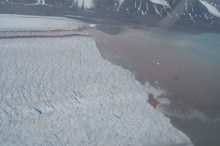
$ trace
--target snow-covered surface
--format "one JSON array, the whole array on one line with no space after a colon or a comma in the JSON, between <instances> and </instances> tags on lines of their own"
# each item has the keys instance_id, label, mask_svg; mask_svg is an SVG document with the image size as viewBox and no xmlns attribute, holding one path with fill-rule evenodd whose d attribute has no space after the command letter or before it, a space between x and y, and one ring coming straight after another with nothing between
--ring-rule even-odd
<instances>
[{"instance_id":1,"label":"snow-covered surface","mask_svg":"<svg viewBox=\"0 0 220 146\"><path fill-rule=\"evenodd\" d=\"M89 27L95 28L96 26L96 24L89 24Z\"/></svg>"},{"instance_id":2,"label":"snow-covered surface","mask_svg":"<svg viewBox=\"0 0 220 146\"><path fill-rule=\"evenodd\" d=\"M94 7L94 5L93 0L72 0L76 2L74 3L78 3L78 7L82 8L80 7L84 6L84 8L88 9Z\"/></svg>"},{"instance_id":3,"label":"snow-covered surface","mask_svg":"<svg viewBox=\"0 0 220 146\"><path fill-rule=\"evenodd\" d=\"M45 0L36 0L36 3L24 4L27 5L47 5L45 2ZM15 4L17 3L13 3L11 4Z\"/></svg>"},{"instance_id":4,"label":"snow-covered surface","mask_svg":"<svg viewBox=\"0 0 220 146\"><path fill-rule=\"evenodd\" d=\"M45 5L45 0L42 0L42 5Z\"/></svg>"},{"instance_id":5,"label":"snow-covered surface","mask_svg":"<svg viewBox=\"0 0 220 146\"><path fill-rule=\"evenodd\" d=\"M65 18L55 17L46 17L32 16L18 15L14 15L4 14L6 15L1 15L0 20L0 31L16 31L23 30L21 31L28 30L69 30L78 29L78 27L84 25L80 22L75 20Z\"/></svg>"},{"instance_id":6,"label":"snow-covered surface","mask_svg":"<svg viewBox=\"0 0 220 146\"><path fill-rule=\"evenodd\" d=\"M118 0L120 6L124 1L125 0L123 0Z\"/></svg>"},{"instance_id":7,"label":"snow-covered surface","mask_svg":"<svg viewBox=\"0 0 220 146\"><path fill-rule=\"evenodd\" d=\"M154 6L154 8L157 14L161 17L162 17L162 16L158 10L156 6Z\"/></svg>"},{"instance_id":8,"label":"snow-covered surface","mask_svg":"<svg viewBox=\"0 0 220 146\"><path fill-rule=\"evenodd\" d=\"M97 19L89 18L81 16L73 15L65 15L65 17L69 17L74 19L81 18L83 19L84 18L88 20L99 21L103 21L99 19Z\"/></svg>"},{"instance_id":9,"label":"snow-covered surface","mask_svg":"<svg viewBox=\"0 0 220 146\"><path fill-rule=\"evenodd\" d=\"M0 32L0 39L5 38L17 38L21 37L19 38L26 37L53 37L60 36L58 37L71 36L81 36L90 35L84 31L81 30L83 29L79 29L77 30L73 30L69 31L65 30L55 30L39 31L4 31L4 33ZM88 25L90 29L91 28L95 28L93 27L92 27Z\"/></svg>"},{"instance_id":10,"label":"snow-covered surface","mask_svg":"<svg viewBox=\"0 0 220 146\"><path fill-rule=\"evenodd\" d=\"M165 7L170 8L170 7L169 3L165 0L149 0L152 2L156 4L163 5Z\"/></svg>"},{"instance_id":11,"label":"snow-covered surface","mask_svg":"<svg viewBox=\"0 0 220 146\"><path fill-rule=\"evenodd\" d=\"M153 94L158 95L162 93L148 84L144 86L140 84L130 72L103 59L97 48L94 40L90 37L74 36L75 37L37 38L0 39L0 124L0 141L0 145L71 145L111 145L167 145L171 144L192 145L190 139L183 133L172 126L169 119L161 113L153 108L147 101L149 92L154 92ZM26 29L30 27L32 17L29 18L21 16L7 16L15 20L10 25L10 30ZM55 26L54 21L44 19L47 23L46 27L43 23L37 24L34 20L32 25L44 30L47 29L51 30ZM69 26L70 22L63 18L63 26ZM0 25L0 30L8 29L7 25ZM0 15L0 20L5 19L5 15ZM23 21L28 22L25 28ZM75 25L80 24L76 20Z\"/></svg>"},{"instance_id":12,"label":"snow-covered surface","mask_svg":"<svg viewBox=\"0 0 220 146\"><path fill-rule=\"evenodd\" d=\"M220 12L216 9L218 8L216 8L210 4L203 0L198 0L208 9L209 13L210 13L215 16L220 18Z\"/></svg>"}]
</instances>

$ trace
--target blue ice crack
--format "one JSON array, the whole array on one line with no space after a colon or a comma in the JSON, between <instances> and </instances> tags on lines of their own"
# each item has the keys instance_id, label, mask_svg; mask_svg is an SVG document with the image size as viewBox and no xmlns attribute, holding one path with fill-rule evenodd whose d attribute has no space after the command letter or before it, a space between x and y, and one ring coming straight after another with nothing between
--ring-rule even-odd
<instances>
[{"instance_id":1,"label":"blue ice crack","mask_svg":"<svg viewBox=\"0 0 220 146\"><path fill-rule=\"evenodd\" d=\"M116 118L121 119L121 117L117 115L113 114Z\"/></svg>"},{"instance_id":2,"label":"blue ice crack","mask_svg":"<svg viewBox=\"0 0 220 146\"><path fill-rule=\"evenodd\" d=\"M40 115L44 113L40 110L36 108L34 108Z\"/></svg>"}]
</instances>

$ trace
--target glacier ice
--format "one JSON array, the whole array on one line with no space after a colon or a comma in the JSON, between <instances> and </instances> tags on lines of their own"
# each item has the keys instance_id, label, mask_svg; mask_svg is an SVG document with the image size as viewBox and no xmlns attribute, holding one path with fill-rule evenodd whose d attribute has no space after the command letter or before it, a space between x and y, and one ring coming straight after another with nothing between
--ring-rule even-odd
<instances>
[{"instance_id":1,"label":"glacier ice","mask_svg":"<svg viewBox=\"0 0 220 146\"><path fill-rule=\"evenodd\" d=\"M76 29L80 26L82 26L82 23L76 20L74 22L70 19L58 17L34 16L21 15L17 15L1 14L0 19L0 31L28 31L35 30L33 31L40 30L71 30Z\"/></svg>"},{"instance_id":2,"label":"glacier ice","mask_svg":"<svg viewBox=\"0 0 220 146\"><path fill-rule=\"evenodd\" d=\"M148 92L152 87L147 91L146 87L139 83L131 72L120 67L112 64L108 61L103 59L97 48L94 40L88 36L80 36L60 37L58 36L53 38L30 38L0 39L0 134L0 145L71 145L146 145L161 144L165 145L174 144L184 144L193 145L188 137L182 132L178 130L171 125L170 120L161 113L153 108L148 102ZM20 21L31 19L13 15L6 17L16 19L16 23L10 24L10 28L6 25L0 27L0 30L8 29L26 29L25 24L20 28ZM47 27L51 29L57 21L62 21L63 29L69 28L69 23L73 23L73 27L79 22L70 21L60 20L47 21ZM32 24L44 30L46 30L42 24ZM5 16L0 15L0 19ZM26 24L31 25L31 22Z\"/></svg>"}]
</instances>

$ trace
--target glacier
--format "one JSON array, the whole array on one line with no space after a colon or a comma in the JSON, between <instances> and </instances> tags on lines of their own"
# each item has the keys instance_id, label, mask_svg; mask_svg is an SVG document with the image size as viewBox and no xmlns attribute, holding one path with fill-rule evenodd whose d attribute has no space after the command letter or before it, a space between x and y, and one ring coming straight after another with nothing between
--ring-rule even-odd
<instances>
[{"instance_id":1,"label":"glacier","mask_svg":"<svg viewBox=\"0 0 220 146\"><path fill-rule=\"evenodd\" d=\"M103 58L97 48L96 43L85 30L78 30L83 24L75 20L55 17L42 17L11 15L0 15L0 21L5 23L0 24L0 133L0 145L18 145L22 146L27 145L51 145L55 146L66 145L100 145L133 145L137 146L142 145L193 145L190 139L182 132L171 125L170 119L166 117L160 112L152 107L148 102L148 92L154 87L141 85L131 72L113 64ZM22 38L23 34L22 30L25 30L25 36L29 31L32 35L37 36L39 32L34 29L43 30L41 33L52 33L56 30L66 30L68 33L81 34L85 35L63 37L59 31L52 37L43 38L39 37ZM13 36L21 33L20 38L13 38ZM5 35L10 36L9 38L1 38Z\"/></svg>"},{"instance_id":2,"label":"glacier","mask_svg":"<svg viewBox=\"0 0 220 146\"><path fill-rule=\"evenodd\" d=\"M0 21L1 21L0 26L0 31L28 31L35 30L33 31L40 30L72 30L76 29L80 26L82 26L82 23L76 20L75 20L73 24L72 20L66 18L56 17L49 17L37 16L19 15L1 14Z\"/></svg>"}]
</instances>

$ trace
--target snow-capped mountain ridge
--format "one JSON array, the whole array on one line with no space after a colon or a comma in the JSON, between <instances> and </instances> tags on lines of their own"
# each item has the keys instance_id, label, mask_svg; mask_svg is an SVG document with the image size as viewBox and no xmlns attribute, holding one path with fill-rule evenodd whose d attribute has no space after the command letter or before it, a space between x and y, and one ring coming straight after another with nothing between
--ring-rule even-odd
<instances>
[{"instance_id":1,"label":"snow-capped mountain ridge","mask_svg":"<svg viewBox=\"0 0 220 146\"><path fill-rule=\"evenodd\" d=\"M118 5L114 5L114 7L108 7L108 10L112 8L112 11L117 11L121 12L126 11L127 14L134 13L139 13L142 15L154 15L157 17L162 17L160 18L169 17L175 19L181 19L179 18L186 19L191 19L192 22L207 21L208 21L213 24L213 21L209 21L209 20L213 20L213 17L220 18L220 3L216 1L206 0L154 0L133 0L135 1L128 0L124 0L122 4Z\"/></svg>"},{"instance_id":2,"label":"snow-capped mountain ridge","mask_svg":"<svg viewBox=\"0 0 220 146\"><path fill-rule=\"evenodd\" d=\"M213 25L214 19L220 19L220 1L216 0L28 0L30 1L24 0L0 0L0 2L4 3L15 4L20 3L18 4L33 5L47 5L52 7L55 6L61 6L73 8L78 8L87 10L88 9L97 11L102 10L100 11L105 11L108 13L116 13L128 15L133 14L138 14L143 16L147 15L154 16L160 18L168 17L175 20L182 19L187 19L193 23L200 22L206 22Z\"/></svg>"}]
</instances>

